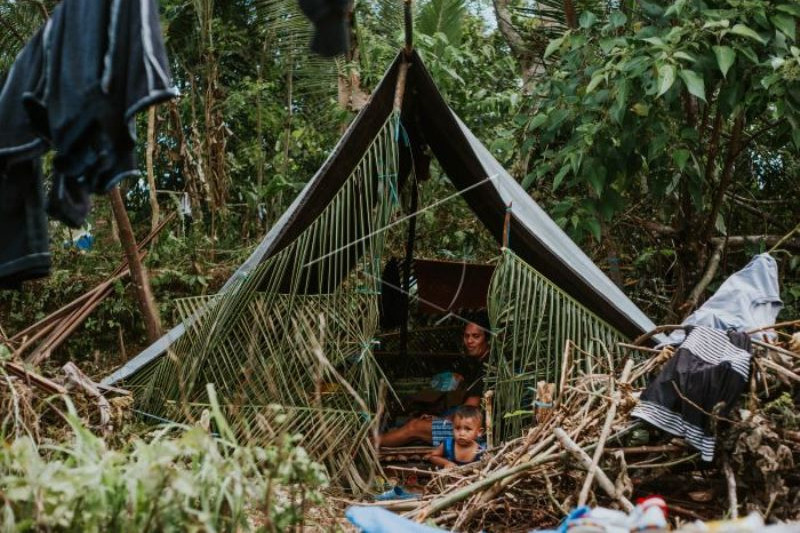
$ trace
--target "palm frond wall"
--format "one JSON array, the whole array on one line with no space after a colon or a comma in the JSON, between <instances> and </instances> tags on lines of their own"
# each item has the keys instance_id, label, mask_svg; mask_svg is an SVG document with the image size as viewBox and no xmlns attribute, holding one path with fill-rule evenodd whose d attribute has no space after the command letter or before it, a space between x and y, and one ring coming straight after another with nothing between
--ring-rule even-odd
<instances>
[{"instance_id":1,"label":"palm frond wall","mask_svg":"<svg viewBox=\"0 0 800 533\"><path fill-rule=\"evenodd\" d=\"M489 296L489 313L494 335L491 350L490 367L487 373L487 387L495 390L493 404L494 412L503 414L494 421L493 433L501 440L517 437L533 422L531 414L538 381L558 383L565 343L570 340L588 354L603 357L603 347L621 340L625 337L506 248L491 281Z\"/></svg>"},{"instance_id":2,"label":"palm frond wall","mask_svg":"<svg viewBox=\"0 0 800 533\"><path fill-rule=\"evenodd\" d=\"M384 125L358 165L329 204L292 243L249 273L235 288L215 297L183 300L178 304L188 331L156 368L142 375L149 380L145 385L137 376L145 411L170 418L192 418L207 401L205 383L214 383L223 404L227 404L237 429L245 440L258 440L287 431L302 433L302 443L315 458L326 462L331 474L358 491L365 489L376 463L367 435L377 405L382 374L372 355L372 343L378 324L378 294L385 228L397 204L398 138L399 117L393 115ZM277 404L281 416L273 415Z\"/></svg>"}]
</instances>

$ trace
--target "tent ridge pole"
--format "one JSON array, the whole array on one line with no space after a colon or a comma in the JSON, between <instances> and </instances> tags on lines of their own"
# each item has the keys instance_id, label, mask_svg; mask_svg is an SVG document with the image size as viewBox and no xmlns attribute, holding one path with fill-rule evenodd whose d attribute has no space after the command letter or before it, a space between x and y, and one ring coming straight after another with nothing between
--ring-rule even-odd
<instances>
[{"instance_id":1,"label":"tent ridge pole","mask_svg":"<svg viewBox=\"0 0 800 533\"><path fill-rule=\"evenodd\" d=\"M395 89L393 109L398 113L401 111L405 92L408 69L409 69L409 61L404 57L402 62L399 67L398 75Z\"/></svg>"}]
</instances>

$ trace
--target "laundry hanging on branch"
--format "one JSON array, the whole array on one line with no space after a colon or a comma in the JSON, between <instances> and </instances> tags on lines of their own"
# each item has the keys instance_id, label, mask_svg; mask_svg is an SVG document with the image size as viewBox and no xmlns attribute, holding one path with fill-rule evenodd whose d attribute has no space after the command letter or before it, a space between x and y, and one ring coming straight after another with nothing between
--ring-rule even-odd
<instances>
[{"instance_id":1,"label":"laundry hanging on branch","mask_svg":"<svg viewBox=\"0 0 800 533\"><path fill-rule=\"evenodd\" d=\"M17 57L0 92L0 190L0 224L20 230L0 250L0 288L17 288L22 281L48 275L50 266L45 210L52 217L72 227L81 227L90 211L90 194L107 193L124 178L139 175L135 159L135 114L150 106L176 96L178 92L173 84L160 28L158 6L154 0L114 0L110 2L91 0L64 0L54 10L51 17L26 45ZM42 156L52 148L54 152L52 183L45 200L41 161Z\"/></svg>"}]
</instances>

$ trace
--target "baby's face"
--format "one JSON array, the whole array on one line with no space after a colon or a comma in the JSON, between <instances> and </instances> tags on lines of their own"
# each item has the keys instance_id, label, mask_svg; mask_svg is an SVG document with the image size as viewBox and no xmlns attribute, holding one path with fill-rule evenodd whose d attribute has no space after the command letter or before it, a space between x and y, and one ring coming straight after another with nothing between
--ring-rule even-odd
<instances>
[{"instance_id":1,"label":"baby's face","mask_svg":"<svg viewBox=\"0 0 800 533\"><path fill-rule=\"evenodd\" d=\"M467 446L478 439L481 434L482 429L481 420L474 418L467 418L456 415L453 420L453 431L455 442L461 446Z\"/></svg>"}]
</instances>

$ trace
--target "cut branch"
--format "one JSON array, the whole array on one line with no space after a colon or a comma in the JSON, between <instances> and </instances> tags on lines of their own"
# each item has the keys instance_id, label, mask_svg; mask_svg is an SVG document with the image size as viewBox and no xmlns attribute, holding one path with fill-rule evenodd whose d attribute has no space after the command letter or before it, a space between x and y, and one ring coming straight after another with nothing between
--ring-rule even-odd
<instances>
[{"instance_id":1,"label":"cut branch","mask_svg":"<svg viewBox=\"0 0 800 533\"><path fill-rule=\"evenodd\" d=\"M593 461L586 452L577 445L567 434L561 427L554 430L555 435L561 443L564 448L577 459L584 468L591 469ZM618 492L616 488L604 471L596 466L595 473L598 484L608 495L618 501L626 512L633 510L633 505L627 498Z\"/></svg>"},{"instance_id":2,"label":"cut branch","mask_svg":"<svg viewBox=\"0 0 800 533\"><path fill-rule=\"evenodd\" d=\"M615 387L613 378L611 379L612 395L611 404L607 413L604 425L597 443L585 481L580 493L578 502L578 506L582 506L586 504L594 477L601 471L598 465L604 450L618 406L622 398L622 394L619 387ZM626 363L621 376L620 383L627 383L633 367L633 359L628 359Z\"/></svg>"},{"instance_id":3,"label":"cut branch","mask_svg":"<svg viewBox=\"0 0 800 533\"><path fill-rule=\"evenodd\" d=\"M683 307L687 314L692 311L697 304L702 294L716 275L727 241L723 238L714 243L714 250L708 261L706 270L703 276L691 292Z\"/></svg>"},{"instance_id":4,"label":"cut branch","mask_svg":"<svg viewBox=\"0 0 800 533\"><path fill-rule=\"evenodd\" d=\"M109 402L102 394L95 383L90 379L72 362L69 362L61 368L69 381L82 390L90 397L96 401L100 414L100 427L103 435L107 436L112 431L111 420L111 407Z\"/></svg>"},{"instance_id":5,"label":"cut branch","mask_svg":"<svg viewBox=\"0 0 800 533\"><path fill-rule=\"evenodd\" d=\"M748 244L755 245L765 244L767 246L774 246L779 243L783 248L790 249L800 249L800 238L795 238L783 239L787 236L777 235L747 235L743 236L717 237L711 239L712 244L721 241L727 241L727 249L740 248Z\"/></svg>"}]
</instances>

